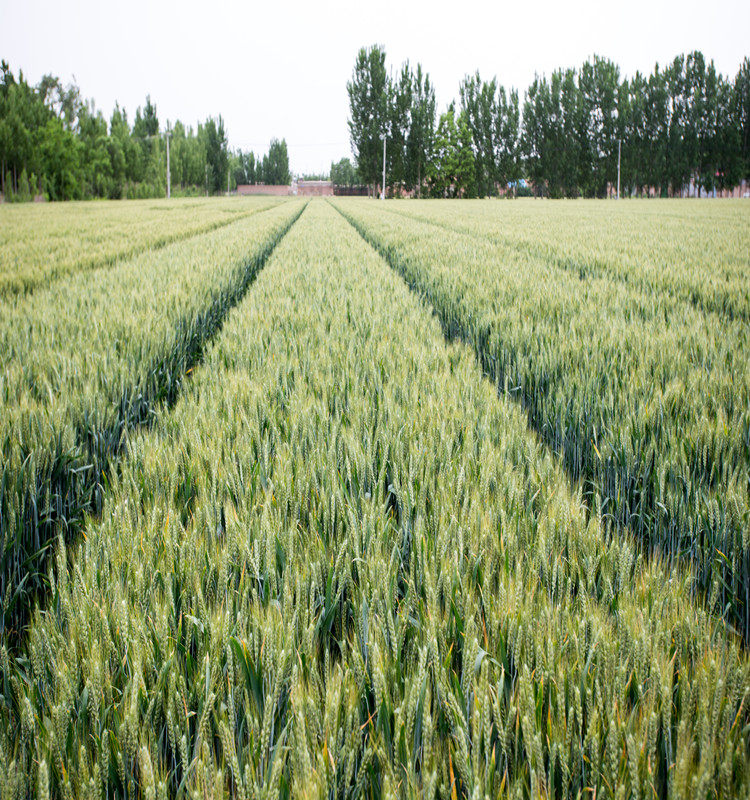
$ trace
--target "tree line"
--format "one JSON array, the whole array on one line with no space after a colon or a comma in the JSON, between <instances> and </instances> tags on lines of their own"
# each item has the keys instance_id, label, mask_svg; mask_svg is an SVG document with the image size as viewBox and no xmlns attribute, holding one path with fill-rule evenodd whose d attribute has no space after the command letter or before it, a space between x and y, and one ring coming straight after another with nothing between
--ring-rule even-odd
<instances>
[{"instance_id":1,"label":"tree line","mask_svg":"<svg viewBox=\"0 0 750 800\"><path fill-rule=\"evenodd\" d=\"M697 51L677 57L662 70L657 63L651 74L622 77L619 66L597 55L579 67L555 70L549 78L537 75L521 97L516 89L507 90L494 78L485 81L478 72L460 81L458 106L453 100L438 119L433 85L420 64L413 70L407 62L394 78L386 69L386 51L380 46L360 49L351 80L347 83L351 145L360 179L374 188L382 182L383 139L386 143L386 185L392 190L439 196L492 196L523 185L528 178L537 193L555 197L605 197L616 180L619 155L622 193L629 195L650 193L681 196L692 181L706 192L733 188L750 177L750 59L745 58L733 80L718 73L714 64Z\"/></svg>"},{"instance_id":2,"label":"tree line","mask_svg":"<svg viewBox=\"0 0 750 800\"><path fill-rule=\"evenodd\" d=\"M165 197L167 189L167 136L169 140L169 169L172 192L179 195L216 194L242 183L289 183L289 168L286 141L273 139L266 157L230 150L222 116L208 118L195 129L180 122L161 124L154 104L149 95L143 108L138 107L131 125L126 110L116 105L108 121L92 101L84 101L76 84L63 85L57 77L46 74L37 86L30 85L19 70L17 78L4 60L0 66L0 187L6 200L29 200L38 195L54 200L101 198L142 198Z\"/></svg>"},{"instance_id":3,"label":"tree line","mask_svg":"<svg viewBox=\"0 0 750 800\"><path fill-rule=\"evenodd\" d=\"M273 138L270 143L268 153L262 157L256 156L253 151L243 152L240 148L234 155L234 175L235 185L246 184L285 185L291 182L287 144L284 139L280 140Z\"/></svg>"}]
</instances>

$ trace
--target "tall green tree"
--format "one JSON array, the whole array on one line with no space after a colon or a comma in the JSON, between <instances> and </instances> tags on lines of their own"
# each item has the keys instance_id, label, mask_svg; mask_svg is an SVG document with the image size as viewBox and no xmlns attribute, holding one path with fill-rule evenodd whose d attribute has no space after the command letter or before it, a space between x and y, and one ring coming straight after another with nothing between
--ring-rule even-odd
<instances>
[{"instance_id":1,"label":"tall green tree","mask_svg":"<svg viewBox=\"0 0 750 800\"><path fill-rule=\"evenodd\" d=\"M243 152L240 148L234 155L232 163L234 183L237 185L241 184L252 185L255 183L256 177L255 156L253 151Z\"/></svg>"},{"instance_id":2,"label":"tall green tree","mask_svg":"<svg viewBox=\"0 0 750 800\"><path fill-rule=\"evenodd\" d=\"M454 104L451 104L446 112L441 115L436 132L433 156L428 169L428 178L432 195L436 197L475 197L475 166L472 137L468 122L467 116L462 112L456 120Z\"/></svg>"},{"instance_id":3,"label":"tall green tree","mask_svg":"<svg viewBox=\"0 0 750 800\"><path fill-rule=\"evenodd\" d=\"M497 113L498 111L496 153L497 177L501 185L516 184L521 177L522 169L520 147L520 117L519 96L517 90L511 89L507 95L504 86L499 86L498 91Z\"/></svg>"},{"instance_id":4,"label":"tall green tree","mask_svg":"<svg viewBox=\"0 0 750 800\"><path fill-rule=\"evenodd\" d=\"M576 197L579 193L579 182L580 140L577 133L582 127L582 105L577 88L577 78L575 69L569 68L561 72L560 107L562 115L561 132L562 139L560 156L563 162L561 172L562 190L567 197Z\"/></svg>"},{"instance_id":5,"label":"tall green tree","mask_svg":"<svg viewBox=\"0 0 750 800\"><path fill-rule=\"evenodd\" d=\"M645 104L646 112L645 181L648 186L656 187L659 194L666 195L669 181L667 175L667 155L669 147L670 125L670 99L665 71L661 71L656 63L654 71L649 77Z\"/></svg>"},{"instance_id":6,"label":"tall green tree","mask_svg":"<svg viewBox=\"0 0 750 800\"><path fill-rule=\"evenodd\" d=\"M741 167L741 177L750 180L750 57L746 57L741 65L734 82L731 103L731 124L733 123L738 131Z\"/></svg>"},{"instance_id":7,"label":"tall green tree","mask_svg":"<svg viewBox=\"0 0 750 800\"><path fill-rule=\"evenodd\" d=\"M227 138L225 133L223 120L221 114L216 120L212 117L207 119L202 130L205 144L208 188L209 193L216 194L226 190L229 164Z\"/></svg>"},{"instance_id":8,"label":"tall green tree","mask_svg":"<svg viewBox=\"0 0 750 800\"><path fill-rule=\"evenodd\" d=\"M668 128L665 176L673 194L681 197L689 178L691 170L690 158L691 150L689 144L690 134L687 128L689 123L686 90L685 55L678 55L665 71L664 77L669 100Z\"/></svg>"},{"instance_id":9,"label":"tall green tree","mask_svg":"<svg viewBox=\"0 0 750 800\"><path fill-rule=\"evenodd\" d=\"M716 187L720 190L730 189L739 184L744 176L742 153L742 126L736 122L734 115L734 84L720 76L718 84L717 99L716 129L712 150L712 161L715 171Z\"/></svg>"},{"instance_id":10,"label":"tall green tree","mask_svg":"<svg viewBox=\"0 0 750 800\"><path fill-rule=\"evenodd\" d=\"M479 195L495 195L498 177L496 154L499 136L498 126L499 118L499 111L497 103L497 81L494 77L489 81L483 81L478 70L474 75L465 77L459 88L462 110L472 134L475 165L475 183Z\"/></svg>"},{"instance_id":11,"label":"tall green tree","mask_svg":"<svg viewBox=\"0 0 750 800\"><path fill-rule=\"evenodd\" d=\"M583 63L579 77L579 88L582 96L584 133L587 172L581 176L583 185L588 195L602 197L606 195L607 184L616 181L618 125L618 98L619 68L611 62L596 55L593 61Z\"/></svg>"},{"instance_id":12,"label":"tall green tree","mask_svg":"<svg viewBox=\"0 0 750 800\"><path fill-rule=\"evenodd\" d=\"M647 93L648 87L647 80L640 72L636 72L634 76L627 84L629 117L627 131L623 138L622 158L624 181L623 185L627 186L629 192L643 193L649 185L647 173L648 168L647 157L648 134L647 129Z\"/></svg>"},{"instance_id":13,"label":"tall green tree","mask_svg":"<svg viewBox=\"0 0 750 800\"><path fill-rule=\"evenodd\" d=\"M127 175L127 150L132 145L125 111L120 109L116 102L110 121L107 145L112 172L112 186L111 199L121 199L126 191Z\"/></svg>"},{"instance_id":14,"label":"tall green tree","mask_svg":"<svg viewBox=\"0 0 750 800\"><path fill-rule=\"evenodd\" d=\"M67 200L79 198L81 193L79 177L80 173L80 156L81 144L72 131L67 129L60 118L54 116L48 120L42 139L41 154L44 179L44 188L51 200Z\"/></svg>"},{"instance_id":15,"label":"tall green tree","mask_svg":"<svg viewBox=\"0 0 750 800\"><path fill-rule=\"evenodd\" d=\"M54 116L53 112L47 107L40 92L26 82L21 71L17 80L4 60L0 65L2 80L0 84L0 171L3 189L7 197L15 196L18 191L22 172L40 174L40 148L42 133L48 120Z\"/></svg>"},{"instance_id":16,"label":"tall green tree","mask_svg":"<svg viewBox=\"0 0 750 800\"><path fill-rule=\"evenodd\" d=\"M333 184L338 186L351 187L360 184L360 178L355 168L352 164L349 158L343 158L338 162L331 164L330 175L330 179Z\"/></svg>"},{"instance_id":17,"label":"tall green tree","mask_svg":"<svg viewBox=\"0 0 750 800\"><path fill-rule=\"evenodd\" d=\"M113 169L109 146L109 139L106 121L101 112L96 111L93 102L82 105L79 114L79 140L81 145L82 189L83 196L87 198L100 197L112 197L114 193L113 182Z\"/></svg>"},{"instance_id":18,"label":"tall green tree","mask_svg":"<svg viewBox=\"0 0 750 800\"><path fill-rule=\"evenodd\" d=\"M152 104L150 95L147 95L146 103L143 109L137 108L134 120L132 134L137 143L139 152L131 152L129 166L131 177L134 183L144 184L141 188L140 196L151 196L158 195L160 187L166 184L165 163L166 159L164 155L164 173L162 177L162 157L159 136L160 129L156 105Z\"/></svg>"},{"instance_id":19,"label":"tall green tree","mask_svg":"<svg viewBox=\"0 0 750 800\"><path fill-rule=\"evenodd\" d=\"M387 184L400 187L406 183L408 154L407 153L407 144L411 122L411 116L413 85L413 78L408 60L402 67L397 79L388 81L388 129L387 152Z\"/></svg>"},{"instance_id":20,"label":"tall green tree","mask_svg":"<svg viewBox=\"0 0 750 800\"><path fill-rule=\"evenodd\" d=\"M467 198L476 198L476 171L472 137L466 114L462 113L458 116L457 127L458 131L457 154L457 167L454 190L454 196L459 196Z\"/></svg>"},{"instance_id":21,"label":"tall green tree","mask_svg":"<svg viewBox=\"0 0 750 800\"><path fill-rule=\"evenodd\" d=\"M268 154L263 158L263 181L268 185L285 185L291 183L291 174L290 170L287 145L285 139L279 140L275 138L270 141Z\"/></svg>"},{"instance_id":22,"label":"tall green tree","mask_svg":"<svg viewBox=\"0 0 750 800\"><path fill-rule=\"evenodd\" d=\"M173 186L179 186L184 190L190 187L198 188L203 192L207 191L207 145L206 138L203 132L203 126L199 126L199 132L194 131L192 127L186 127L178 120L172 128L170 142L170 162L175 165L172 172Z\"/></svg>"},{"instance_id":23,"label":"tall green tree","mask_svg":"<svg viewBox=\"0 0 750 800\"><path fill-rule=\"evenodd\" d=\"M427 165L432 157L436 120L436 105L435 92L428 73L424 72L421 64L417 64L416 70L412 75L410 122L406 145L406 188L417 191L417 196L421 196L422 187Z\"/></svg>"},{"instance_id":24,"label":"tall green tree","mask_svg":"<svg viewBox=\"0 0 750 800\"><path fill-rule=\"evenodd\" d=\"M350 113L348 121L352 151L356 162L358 171L367 184L371 184L374 195L381 177L383 140L388 133L389 123L388 103L389 95L388 78L385 65L385 50L376 44L369 48L361 48L358 53L352 77L347 84Z\"/></svg>"},{"instance_id":25,"label":"tall green tree","mask_svg":"<svg viewBox=\"0 0 750 800\"><path fill-rule=\"evenodd\" d=\"M564 177L566 165L565 139L563 127L564 123L562 104L562 93L563 73L558 70L552 73L549 84L549 91L546 97L546 110L547 124L544 155L545 175L551 197L561 197L564 193Z\"/></svg>"},{"instance_id":26,"label":"tall green tree","mask_svg":"<svg viewBox=\"0 0 750 800\"><path fill-rule=\"evenodd\" d=\"M526 91L523 108L523 123L521 140L527 175L533 181L535 193L543 195L546 187L548 167L548 143L550 123L549 118L549 87L545 78L536 75L533 82Z\"/></svg>"}]
</instances>

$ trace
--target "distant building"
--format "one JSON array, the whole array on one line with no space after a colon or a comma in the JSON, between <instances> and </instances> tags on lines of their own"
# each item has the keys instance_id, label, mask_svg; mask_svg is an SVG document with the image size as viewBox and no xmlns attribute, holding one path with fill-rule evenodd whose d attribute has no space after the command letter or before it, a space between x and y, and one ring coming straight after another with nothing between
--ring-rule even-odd
<instances>
[{"instance_id":1,"label":"distant building","mask_svg":"<svg viewBox=\"0 0 750 800\"><path fill-rule=\"evenodd\" d=\"M258 184L251 185L241 184L237 186L237 194L241 195L308 196L334 196L334 186L332 182L328 181L307 180L294 178L290 185L280 185Z\"/></svg>"},{"instance_id":2,"label":"distant building","mask_svg":"<svg viewBox=\"0 0 750 800\"><path fill-rule=\"evenodd\" d=\"M263 195L286 196L292 194L290 185L275 185L255 184L251 185L243 184L237 184L237 195Z\"/></svg>"},{"instance_id":3,"label":"distant building","mask_svg":"<svg viewBox=\"0 0 750 800\"><path fill-rule=\"evenodd\" d=\"M309 180L300 179L292 182L292 193L297 195L306 196L334 196L334 186L331 181Z\"/></svg>"}]
</instances>

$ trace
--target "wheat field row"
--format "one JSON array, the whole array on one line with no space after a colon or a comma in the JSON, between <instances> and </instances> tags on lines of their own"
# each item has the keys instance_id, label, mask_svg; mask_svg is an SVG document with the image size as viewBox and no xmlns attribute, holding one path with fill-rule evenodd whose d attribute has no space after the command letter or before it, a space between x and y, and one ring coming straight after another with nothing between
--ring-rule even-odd
<instances>
[{"instance_id":1,"label":"wheat field row","mask_svg":"<svg viewBox=\"0 0 750 800\"><path fill-rule=\"evenodd\" d=\"M748 545L747 390L743 318L607 270L582 277L547 252L500 234L505 212L539 225L534 205L502 203L454 212L456 205L339 200L283 203L225 227L13 299L14 322L1 327L4 435L3 529L40 536L35 514L52 479L35 465L55 462L55 440L71 446L78 459L66 474L97 497L68 518L49 514L36 591L16 590L28 563L9 533L3 541L8 568L3 598L15 592L28 614L0 634L0 797L597 797L738 797L750 794L750 663L742 633ZM86 477L100 431L116 431L98 482ZM199 346L181 344L189 320L200 330Z\"/></svg>"},{"instance_id":2,"label":"wheat field row","mask_svg":"<svg viewBox=\"0 0 750 800\"><path fill-rule=\"evenodd\" d=\"M527 412L530 424L560 457L572 480L581 485L589 506L619 533L629 529L647 552L671 562L686 561L694 573L696 593L705 595L747 639L750 634L750 374L747 357L748 323L740 297L750 284L750 228L745 207L738 203L725 208L726 227L740 238L718 235L711 214L702 219L688 209L686 227L700 227L709 253L724 249L744 279L731 282L734 312L718 312L708 300L716 295L710 285L699 303L688 289L704 270L722 271L710 262L696 269L674 256L680 242L655 232L669 209L636 203L602 225L602 241L613 242L645 214L653 252L660 248L660 282L652 283L650 262L625 281L613 268L583 275L561 266L559 260L497 235L484 235L504 213L497 203L471 206L448 221L446 206L427 206L436 221L427 222L421 206L409 204L402 213L386 213L374 204L348 202L338 207L436 312L448 337L467 341L500 391L518 401ZM556 221L559 249L584 249L575 229L567 240ZM612 246L609 262L628 265L619 247Z\"/></svg>"}]
</instances>

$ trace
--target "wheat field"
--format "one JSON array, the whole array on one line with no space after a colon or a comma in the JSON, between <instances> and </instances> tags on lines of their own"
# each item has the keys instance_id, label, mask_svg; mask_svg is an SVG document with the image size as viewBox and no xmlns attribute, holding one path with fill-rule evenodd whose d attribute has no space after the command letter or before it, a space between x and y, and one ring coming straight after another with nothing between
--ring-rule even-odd
<instances>
[{"instance_id":1,"label":"wheat field","mask_svg":"<svg viewBox=\"0 0 750 800\"><path fill-rule=\"evenodd\" d=\"M335 200L277 202L208 232L152 246L90 269L79 267L1 299L0 366L3 629L0 635L0 797L568 798L741 797L750 796L750 663L748 652L750 410L747 360L748 210L740 203L584 203Z\"/></svg>"}]
</instances>

